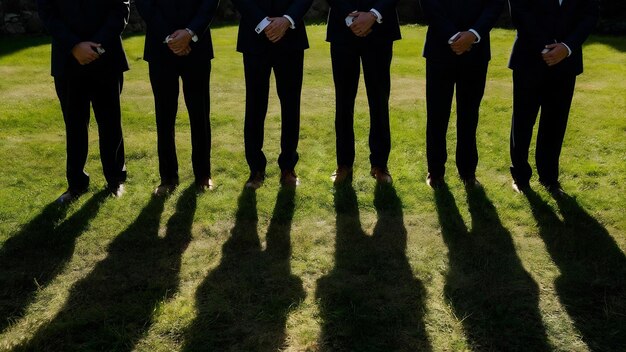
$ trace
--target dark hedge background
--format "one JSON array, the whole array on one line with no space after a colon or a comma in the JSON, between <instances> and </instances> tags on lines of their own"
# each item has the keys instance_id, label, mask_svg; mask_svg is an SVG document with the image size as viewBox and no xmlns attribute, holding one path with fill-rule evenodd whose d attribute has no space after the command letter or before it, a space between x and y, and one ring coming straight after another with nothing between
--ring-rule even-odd
<instances>
[{"instance_id":1,"label":"dark hedge background","mask_svg":"<svg viewBox=\"0 0 626 352\"><path fill-rule=\"evenodd\" d=\"M37 16L35 0L0 0L0 35L10 35L42 33L44 30ZM598 24L596 32L604 34L626 35L626 0L601 0L601 18ZM399 17L403 23L424 23L424 18L418 0L400 0L398 8ZM237 14L230 0L221 0L214 23L218 24L232 22L237 20ZM306 17L308 22L323 22L326 17L328 6L325 0L315 0ZM143 31L143 24L133 7L130 24L126 31L133 32ZM499 26L504 27L511 27L507 9L502 15Z\"/></svg>"}]
</instances>

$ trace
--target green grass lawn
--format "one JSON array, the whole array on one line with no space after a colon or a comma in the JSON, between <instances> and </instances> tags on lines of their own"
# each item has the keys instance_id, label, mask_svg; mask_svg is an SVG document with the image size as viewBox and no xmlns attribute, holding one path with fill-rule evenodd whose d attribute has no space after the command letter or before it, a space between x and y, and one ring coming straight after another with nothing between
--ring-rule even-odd
<instances>
[{"instance_id":1,"label":"green grass lawn","mask_svg":"<svg viewBox=\"0 0 626 352\"><path fill-rule=\"evenodd\" d=\"M294 191L280 190L278 165L280 121L278 99L272 92L265 132L269 179L256 193L242 191L248 172L243 150L244 83L241 54L235 52L236 27L228 26L213 30L215 51L212 80L212 172L216 190L197 196L192 183L189 124L182 100L176 129L182 186L170 197L156 200L149 194L159 182L153 102L140 35L124 40L132 69L126 74L122 103L129 176L126 195L117 200L106 195L99 161L95 121L91 126L88 168L92 181L90 192L65 210L52 203L65 189L64 127L49 68L50 45L47 38L0 39L0 350L12 351L460 351L626 351L626 93L626 38L592 37L585 46L586 72L579 77L561 160L561 182L571 197L555 200L533 178L528 196L514 194L510 186L508 141L512 103L511 73L506 66L515 33L509 30L493 30L493 53L478 131L480 160L477 175L485 189L466 192L456 174L454 163L455 118L451 119L447 188L434 193L425 183L425 61L421 56L426 27L403 26L403 40L396 42L392 67L391 123L393 146L389 164L394 187L378 187L368 174L368 111L362 81L356 107L357 156L353 186L334 189L329 177L335 166L334 139L334 94L328 44L324 42L325 26L309 26L311 49L306 50L298 172L303 184Z\"/></svg>"}]
</instances>

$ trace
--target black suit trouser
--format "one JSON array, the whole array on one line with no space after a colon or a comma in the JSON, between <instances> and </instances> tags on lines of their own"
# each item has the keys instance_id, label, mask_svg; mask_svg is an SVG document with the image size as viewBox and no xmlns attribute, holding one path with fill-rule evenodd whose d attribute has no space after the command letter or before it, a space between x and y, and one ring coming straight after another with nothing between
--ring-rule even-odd
<instances>
[{"instance_id":1,"label":"black suit trouser","mask_svg":"<svg viewBox=\"0 0 626 352\"><path fill-rule=\"evenodd\" d=\"M478 160L476 133L479 116L479 108L484 93L488 62L478 64L452 63L444 63L427 59L426 68L427 129L426 140L428 171L432 177L443 177L445 173L445 165L447 158L446 135L450 118L452 101L456 84L457 126L456 164L459 175L463 179L474 179Z\"/></svg>"},{"instance_id":2,"label":"black suit trouser","mask_svg":"<svg viewBox=\"0 0 626 352\"><path fill-rule=\"evenodd\" d=\"M559 165L559 159L565 132L576 80L576 76L572 74L559 74L547 68L535 71L518 69L513 71L513 107L512 126L510 140L510 152L512 161L511 172L514 179L520 184L525 184L529 182L532 172L528 160L529 148L534 126L540 109L541 112L536 144L535 159L540 182L546 184L552 184L558 181Z\"/></svg>"},{"instance_id":3,"label":"black suit trouser","mask_svg":"<svg viewBox=\"0 0 626 352\"><path fill-rule=\"evenodd\" d=\"M120 96L123 84L123 73L119 72L112 73L106 70L99 70L86 66L65 75L54 78L55 87L62 109L66 130L66 151L67 155L66 174L69 190L80 191L86 188L89 183L89 176L84 170L88 153L88 134L90 115L90 105L92 106L98 127L100 155L104 176L109 186L114 186L125 181L126 177L125 155L121 121Z\"/></svg>"},{"instance_id":4,"label":"black suit trouser","mask_svg":"<svg viewBox=\"0 0 626 352\"><path fill-rule=\"evenodd\" d=\"M196 62L191 62L183 58L174 62L149 62L149 74L155 101L155 109L158 143L159 169L162 184L175 184L179 182L178 167L175 140L175 123L178 110L179 80L182 80L183 95L189 116L191 133L192 155L192 164L195 181L199 182L211 176L210 160L211 140L210 113L210 81L211 65L210 61Z\"/></svg>"},{"instance_id":5,"label":"black suit trouser","mask_svg":"<svg viewBox=\"0 0 626 352\"><path fill-rule=\"evenodd\" d=\"M370 120L369 142L371 166L386 168L391 148L391 141L389 121L390 69L392 58L393 42L374 43L363 42L348 44L331 43L331 56L336 102L336 114L335 118L337 165L350 167L354 164L355 156L354 111L355 100L357 94L361 63L363 67L363 72L369 106Z\"/></svg>"},{"instance_id":6,"label":"black suit trouser","mask_svg":"<svg viewBox=\"0 0 626 352\"><path fill-rule=\"evenodd\" d=\"M298 161L299 157L297 150L299 140L301 95L303 76L303 66L304 50L296 50L292 51L272 51L260 54L243 53L246 88L246 101L244 129L245 156L251 172L265 172L267 161L262 149L264 140L264 125L268 107L270 80L271 71L274 71L277 93L280 101L281 111L281 151L278 159L278 163L281 170L293 170Z\"/></svg>"}]
</instances>

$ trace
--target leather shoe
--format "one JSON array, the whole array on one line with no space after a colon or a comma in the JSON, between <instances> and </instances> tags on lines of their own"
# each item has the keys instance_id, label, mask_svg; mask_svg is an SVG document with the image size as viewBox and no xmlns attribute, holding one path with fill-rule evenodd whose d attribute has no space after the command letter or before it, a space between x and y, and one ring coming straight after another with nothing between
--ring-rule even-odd
<instances>
[{"instance_id":1,"label":"leather shoe","mask_svg":"<svg viewBox=\"0 0 626 352\"><path fill-rule=\"evenodd\" d=\"M432 188L435 189L441 189L445 184L444 178L442 176L434 177L429 173L427 176L426 180L426 184Z\"/></svg>"},{"instance_id":2,"label":"leather shoe","mask_svg":"<svg viewBox=\"0 0 626 352\"><path fill-rule=\"evenodd\" d=\"M265 173L260 171L252 172L249 178L245 184L245 188L254 189L256 189L255 190L259 188L263 185L265 177Z\"/></svg>"},{"instance_id":3,"label":"leather shoe","mask_svg":"<svg viewBox=\"0 0 626 352\"><path fill-rule=\"evenodd\" d=\"M331 178L331 179L335 185L341 184L347 181L351 181L353 176L353 171L352 167L346 166L338 166L338 168L332 173Z\"/></svg>"},{"instance_id":4,"label":"leather shoe","mask_svg":"<svg viewBox=\"0 0 626 352\"><path fill-rule=\"evenodd\" d=\"M381 183L390 184L392 183L392 178L388 170L385 168L375 166L371 168L370 174L372 177L376 179L377 183Z\"/></svg>"},{"instance_id":5,"label":"leather shoe","mask_svg":"<svg viewBox=\"0 0 626 352\"><path fill-rule=\"evenodd\" d=\"M176 183L161 183L153 192L153 196L159 197L168 195L170 194L176 189L177 185Z\"/></svg>"},{"instance_id":6,"label":"leather shoe","mask_svg":"<svg viewBox=\"0 0 626 352\"><path fill-rule=\"evenodd\" d=\"M297 187L300 183L300 181L296 174L294 170L282 170L281 173L280 184L285 187L289 187L293 188Z\"/></svg>"},{"instance_id":7,"label":"leather shoe","mask_svg":"<svg viewBox=\"0 0 626 352\"><path fill-rule=\"evenodd\" d=\"M539 181L552 196L557 197L566 196L567 194L562 188L560 183L558 181L550 183L546 183Z\"/></svg>"},{"instance_id":8,"label":"leather shoe","mask_svg":"<svg viewBox=\"0 0 626 352\"><path fill-rule=\"evenodd\" d=\"M125 192L125 187L124 183L118 183L120 184L112 185L108 185L107 188L110 193L112 197L118 198L122 196Z\"/></svg>"},{"instance_id":9,"label":"leather shoe","mask_svg":"<svg viewBox=\"0 0 626 352\"><path fill-rule=\"evenodd\" d=\"M482 187L482 184L474 177L470 178L462 178L461 180L466 189L471 189L478 188Z\"/></svg>"},{"instance_id":10,"label":"leather shoe","mask_svg":"<svg viewBox=\"0 0 626 352\"><path fill-rule=\"evenodd\" d=\"M212 180L209 176L205 178L196 182L197 192L202 193L208 191L212 191L214 187Z\"/></svg>"},{"instance_id":11,"label":"leather shoe","mask_svg":"<svg viewBox=\"0 0 626 352\"><path fill-rule=\"evenodd\" d=\"M87 192L88 188L88 187L83 188L85 189L69 189L60 196L57 198L55 202L60 205L66 205L71 203L78 199L80 196Z\"/></svg>"},{"instance_id":12,"label":"leather shoe","mask_svg":"<svg viewBox=\"0 0 626 352\"><path fill-rule=\"evenodd\" d=\"M515 180L513 180L512 185L513 190L517 193L523 194L527 192L530 188L529 184L528 182L522 183Z\"/></svg>"}]
</instances>

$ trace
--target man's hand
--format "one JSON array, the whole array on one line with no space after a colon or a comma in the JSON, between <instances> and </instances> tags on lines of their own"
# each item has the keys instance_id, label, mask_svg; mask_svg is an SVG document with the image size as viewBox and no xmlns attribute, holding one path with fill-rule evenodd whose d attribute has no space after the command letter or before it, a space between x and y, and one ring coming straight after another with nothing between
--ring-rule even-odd
<instances>
[{"instance_id":1,"label":"man's hand","mask_svg":"<svg viewBox=\"0 0 626 352\"><path fill-rule=\"evenodd\" d=\"M463 31L458 34L454 40L450 45L452 50L456 55L460 55L468 51L470 51L477 38L475 34L469 31Z\"/></svg>"},{"instance_id":2,"label":"man's hand","mask_svg":"<svg viewBox=\"0 0 626 352\"><path fill-rule=\"evenodd\" d=\"M542 57L545 63L549 66L553 66L559 63L568 56L569 52L567 48L564 44L560 43L554 43L556 44L551 44L544 46L548 51L542 54Z\"/></svg>"},{"instance_id":3,"label":"man's hand","mask_svg":"<svg viewBox=\"0 0 626 352\"><path fill-rule=\"evenodd\" d=\"M376 17L373 13L369 12L353 12L348 15L355 18L352 23L349 27L353 33L357 36L361 37L365 37L372 32L372 27L376 21Z\"/></svg>"},{"instance_id":4,"label":"man's hand","mask_svg":"<svg viewBox=\"0 0 626 352\"><path fill-rule=\"evenodd\" d=\"M80 42L73 47L71 52L80 65L85 65L89 64L99 58L100 56L96 51L96 47L101 47L101 44L96 43L88 41L84 42Z\"/></svg>"},{"instance_id":5,"label":"man's hand","mask_svg":"<svg viewBox=\"0 0 626 352\"><path fill-rule=\"evenodd\" d=\"M273 43L277 42L283 38L286 32L291 26L291 22L287 18L283 17L271 17L267 19L271 22L271 23L265 27L264 32L267 38Z\"/></svg>"},{"instance_id":6,"label":"man's hand","mask_svg":"<svg viewBox=\"0 0 626 352\"><path fill-rule=\"evenodd\" d=\"M170 50L175 54L179 56L187 55L191 50L189 46L192 38L191 34L187 30L183 29L180 29L169 35L170 40L167 44Z\"/></svg>"}]
</instances>

